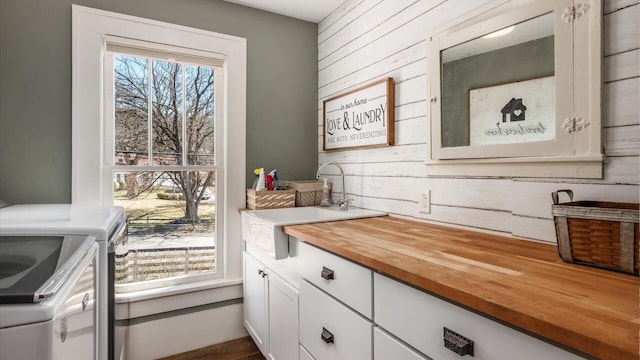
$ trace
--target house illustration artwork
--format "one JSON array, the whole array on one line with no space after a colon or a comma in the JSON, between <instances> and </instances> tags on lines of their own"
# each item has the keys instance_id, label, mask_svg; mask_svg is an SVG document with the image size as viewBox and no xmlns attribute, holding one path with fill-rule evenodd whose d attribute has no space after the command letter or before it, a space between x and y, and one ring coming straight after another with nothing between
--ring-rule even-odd
<instances>
[{"instance_id":1,"label":"house illustration artwork","mask_svg":"<svg viewBox=\"0 0 640 360\"><path fill-rule=\"evenodd\" d=\"M502 117L502 122L513 121L525 121L525 112L527 108L522 102L521 98L517 99L513 98L501 109Z\"/></svg>"}]
</instances>

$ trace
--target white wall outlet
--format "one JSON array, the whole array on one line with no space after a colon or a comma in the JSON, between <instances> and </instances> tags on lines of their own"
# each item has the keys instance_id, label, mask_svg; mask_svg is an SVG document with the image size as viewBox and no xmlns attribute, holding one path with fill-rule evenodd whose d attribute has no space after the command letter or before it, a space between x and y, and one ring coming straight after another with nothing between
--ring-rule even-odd
<instances>
[{"instance_id":1,"label":"white wall outlet","mask_svg":"<svg viewBox=\"0 0 640 360\"><path fill-rule=\"evenodd\" d=\"M429 190L425 190L421 191L419 199L419 212L425 214L430 214L431 212L431 199L430 188Z\"/></svg>"}]
</instances>

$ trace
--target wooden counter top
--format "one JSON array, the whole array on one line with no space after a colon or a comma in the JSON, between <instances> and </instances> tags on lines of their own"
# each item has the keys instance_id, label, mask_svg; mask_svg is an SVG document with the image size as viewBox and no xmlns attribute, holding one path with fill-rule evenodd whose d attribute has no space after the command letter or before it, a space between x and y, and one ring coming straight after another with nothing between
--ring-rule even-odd
<instances>
[{"instance_id":1,"label":"wooden counter top","mask_svg":"<svg viewBox=\"0 0 640 360\"><path fill-rule=\"evenodd\" d=\"M509 324L597 358L606 359L640 359L640 281L638 277L562 262L555 246L417 222L387 216L382 217L312 224L284 226L285 233L387 275Z\"/></svg>"}]
</instances>

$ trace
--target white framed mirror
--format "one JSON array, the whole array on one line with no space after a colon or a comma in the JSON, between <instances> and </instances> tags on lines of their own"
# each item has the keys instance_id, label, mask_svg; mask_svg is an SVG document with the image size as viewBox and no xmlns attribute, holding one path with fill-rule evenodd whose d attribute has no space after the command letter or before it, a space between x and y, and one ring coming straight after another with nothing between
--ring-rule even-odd
<instances>
[{"instance_id":1,"label":"white framed mirror","mask_svg":"<svg viewBox=\"0 0 640 360\"><path fill-rule=\"evenodd\" d=\"M507 176L591 178L602 178L601 119L602 2L591 0L498 0L490 3L462 20L428 37L428 69L430 77L430 109L431 119L428 170L429 175Z\"/></svg>"}]
</instances>

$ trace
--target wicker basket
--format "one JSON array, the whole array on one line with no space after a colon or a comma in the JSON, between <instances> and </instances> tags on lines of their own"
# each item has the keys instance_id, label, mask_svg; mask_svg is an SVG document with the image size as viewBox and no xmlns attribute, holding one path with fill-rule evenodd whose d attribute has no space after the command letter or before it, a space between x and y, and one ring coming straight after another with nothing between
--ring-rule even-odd
<instances>
[{"instance_id":1,"label":"wicker basket","mask_svg":"<svg viewBox=\"0 0 640 360\"><path fill-rule=\"evenodd\" d=\"M295 190L291 189L287 190L262 191L264 190L257 191L252 189L247 189L247 208L254 210L266 209L287 208L294 207L295 201Z\"/></svg>"},{"instance_id":2,"label":"wicker basket","mask_svg":"<svg viewBox=\"0 0 640 360\"><path fill-rule=\"evenodd\" d=\"M295 205L297 207L316 206L321 204L322 198L322 190L323 182L312 180L306 181L287 181L286 184L288 187L296 190ZM328 182L329 189L330 191L332 186L331 182Z\"/></svg>"},{"instance_id":3,"label":"wicker basket","mask_svg":"<svg viewBox=\"0 0 640 360\"><path fill-rule=\"evenodd\" d=\"M560 190L552 193L553 202L552 209L555 224L559 255L566 262L587 265L636 275L640 274L640 231L639 227L640 219L640 205L636 203L623 203L588 201L578 201L558 204L558 193L563 192L568 193L571 202L574 194L569 190Z\"/></svg>"}]
</instances>

